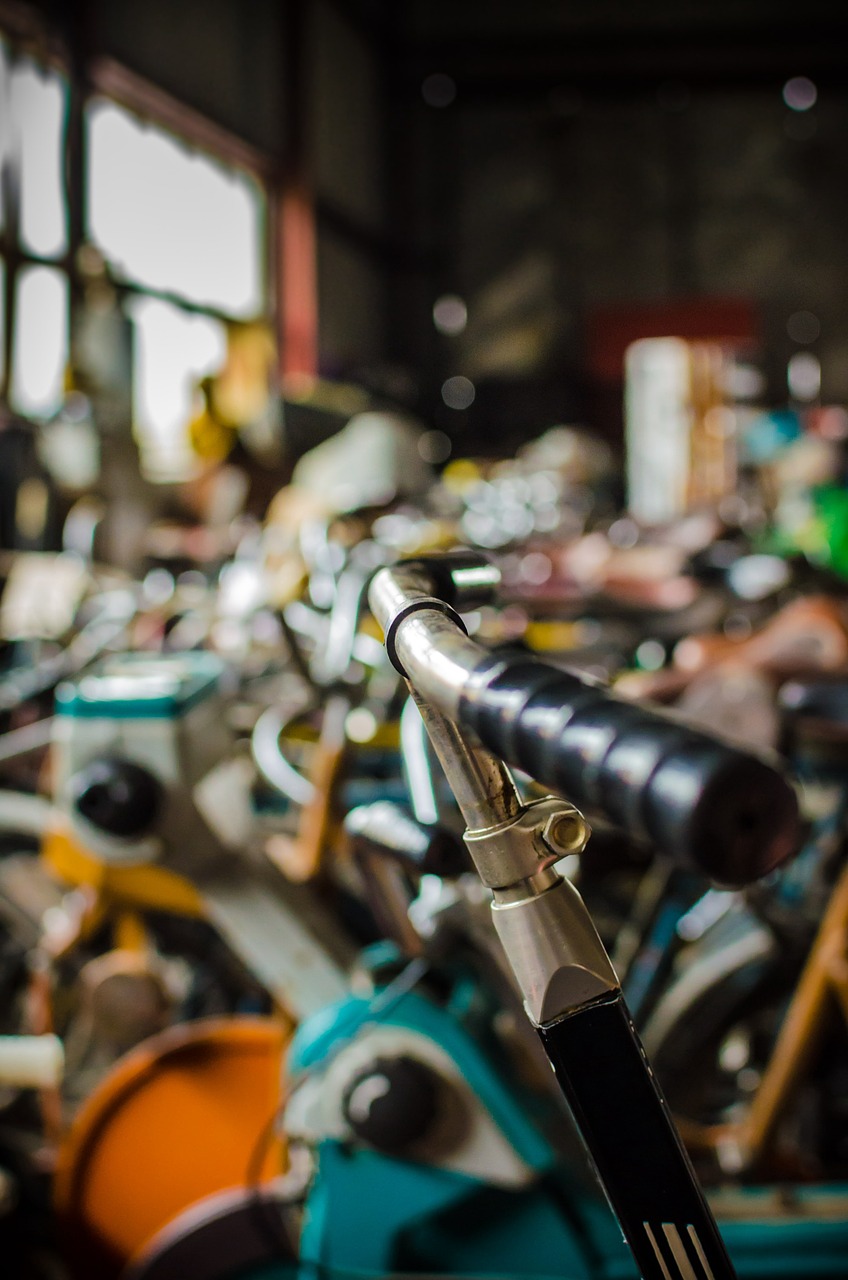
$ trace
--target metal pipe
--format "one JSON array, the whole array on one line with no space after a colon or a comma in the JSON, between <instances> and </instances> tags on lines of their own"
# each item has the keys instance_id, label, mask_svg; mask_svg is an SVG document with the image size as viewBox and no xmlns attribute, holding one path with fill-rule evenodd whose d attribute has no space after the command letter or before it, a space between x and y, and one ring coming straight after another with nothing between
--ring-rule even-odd
<instances>
[{"instance_id":1,"label":"metal pipe","mask_svg":"<svg viewBox=\"0 0 848 1280\"><path fill-rule=\"evenodd\" d=\"M511 821L519 815L522 805L513 779L503 762L482 747L472 743L454 722L432 706L412 685L411 692L434 747L449 779L452 791L469 829L474 831L492 827Z\"/></svg>"},{"instance_id":2,"label":"metal pipe","mask_svg":"<svg viewBox=\"0 0 848 1280\"><path fill-rule=\"evenodd\" d=\"M53 717L48 717L0 735L0 764L24 756L49 745L51 738L53 723Z\"/></svg>"},{"instance_id":3,"label":"metal pipe","mask_svg":"<svg viewBox=\"0 0 848 1280\"><path fill-rule=\"evenodd\" d=\"M420 607L403 617L394 634L394 657L414 687L448 717L456 717L461 697L470 676L479 665L485 651L465 634L452 616L443 612Z\"/></svg>"},{"instance_id":4,"label":"metal pipe","mask_svg":"<svg viewBox=\"0 0 848 1280\"><path fill-rule=\"evenodd\" d=\"M251 751L255 764L266 781L273 787L301 807L311 804L317 791L312 781L303 775L290 764L280 747L280 736L295 717L289 709L270 707L259 716L251 735Z\"/></svg>"},{"instance_id":5,"label":"metal pipe","mask_svg":"<svg viewBox=\"0 0 848 1280\"><path fill-rule=\"evenodd\" d=\"M422 717L414 700L411 696L405 702L400 718L400 740L403 771L414 815L420 823L435 824L439 818L439 806L434 772L435 762L429 749L429 739Z\"/></svg>"}]
</instances>

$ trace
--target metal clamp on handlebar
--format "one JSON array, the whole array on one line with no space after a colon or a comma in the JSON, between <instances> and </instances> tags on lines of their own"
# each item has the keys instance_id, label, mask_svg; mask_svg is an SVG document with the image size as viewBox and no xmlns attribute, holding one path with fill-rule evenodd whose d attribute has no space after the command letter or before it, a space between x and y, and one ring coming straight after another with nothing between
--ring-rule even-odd
<instances>
[{"instance_id":1,"label":"metal clamp on handlebar","mask_svg":"<svg viewBox=\"0 0 848 1280\"><path fill-rule=\"evenodd\" d=\"M524 805L518 814L499 825L467 830L464 838L479 874L486 885L494 890L505 890L517 882L532 880L564 857L582 852L588 841L591 830L582 815L572 806L555 797L545 797Z\"/></svg>"}]
</instances>

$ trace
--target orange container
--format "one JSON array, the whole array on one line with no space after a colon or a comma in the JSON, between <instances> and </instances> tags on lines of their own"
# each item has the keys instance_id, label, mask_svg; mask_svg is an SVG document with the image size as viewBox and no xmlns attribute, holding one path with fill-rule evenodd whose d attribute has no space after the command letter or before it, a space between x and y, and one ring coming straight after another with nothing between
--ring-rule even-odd
<instances>
[{"instance_id":1,"label":"orange container","mask_svg":"<svg viewBox=\"0 0 848 1280\"><path fill-rule=\"evenodd\" d=\"M269 1019L232 1017L181 1025L149 1039L121 1059L84 1105L60 1147L55 1180L55 1199L62 1232L63 1250L72 1275L82 1280L116 1280L129 1259L157 1232L191 1204L212 1193L269 1179L285 1169L287 1152L274 1123L282 1102L282 1060L287 1034L283 1027Z\"/></svg>"}]
</instances>

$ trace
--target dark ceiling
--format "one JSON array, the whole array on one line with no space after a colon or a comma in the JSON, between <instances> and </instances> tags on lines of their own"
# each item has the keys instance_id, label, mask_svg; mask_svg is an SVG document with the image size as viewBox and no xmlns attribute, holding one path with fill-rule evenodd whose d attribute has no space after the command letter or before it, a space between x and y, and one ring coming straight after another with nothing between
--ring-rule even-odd
<instances>
[{"instance_id":1,"label":"dark ceiling","mask_svg":"<svg viewBox=\"0 0 848 1280\"><path fill-rule=\"evenodd\" d=\"M511 99L515 97L536 98L565 83L614 97L670 78L702 86L756 85L799 74L810 75L823 84L848 82L848 6L821 0L804 3L786 0L716 0L690 4L682 0L511 0L415 0L401 5L370 0L340 0L343 9L376 32L388 33L393 52L395 86L415 90L424 76L438 70L461 82L463 98Z\"/></svg>"}]
</instances>

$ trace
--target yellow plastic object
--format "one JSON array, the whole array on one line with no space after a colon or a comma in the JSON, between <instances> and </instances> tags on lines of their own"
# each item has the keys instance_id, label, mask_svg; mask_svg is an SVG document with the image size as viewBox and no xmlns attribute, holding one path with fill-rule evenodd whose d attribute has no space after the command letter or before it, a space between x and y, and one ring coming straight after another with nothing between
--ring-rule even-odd
<instances>
[{"instance_id":1,"label":"yellow plastic object","mask_svg":"<svg viewBox=\"0 0 848 1280\"><path fill-rule=\"evenodd\" d=\"M366 752L370 749L379 750L398 750L400 742L399 721L394 720L377 724L371 737L364 743L357 743L355 749L361 752ZM305 721L295 721L285 727L283 741L289 741L298 746L302 744L316 745L320 735L320 729Z\"/></svg>"},{"instance_id":2,"label":"yellow plastic object","mask_svg":"<svg viewBox=\"0 0 848 1280\"><path fill-rule=\"evenodd\" d=\"M168 869L154 865L110 866L100 861L81 847L67 831L54 830L46 833L42 841L41 853L45 862L56 875L70 884L91 887L103 898L118 906L161 911L192 917L203 916L202 900L196 889L186 880Z\"/></svg>"},{"instance_id":3,"label":"yellow plastic object","mask_svg":"<svg viewBox=\"0 0 848 1280\"><path fill-rule=\"evenodd\" d=\"M441 479L445 487L451 492L461 495L474 486L481 478L482 474L480 466L473 460L466 458L459 458L452 461L444 468Z\"/></svg>"},{"instance_id":4,"label":"yellow plastic object","mask_svg":"<svg viewBox=\"0 0 848 1280\"><path fill-rule=\"evenodd\" d=\"M83 1106L59 1150L55 1182L55 1200L67 1263L74 1280L116 1280L131 1257L157 1232L196 1201L213 1193L274 1177L286 1167L286 1149L273 1124L282 1101L282 1058L286 1035L281 1025L267 1019L235 1017L209 1020L173 1028L148 1040L121 1060Z\"/></svg>"},{"instance_id":5,"label":"yellow plastic object","mask_svg":"<svg viewBox=\"0 0 848 1280\"><path fill-rule=\"evenodd\" d=\"M581 644L581 624L578 622L553 620L539 620L528 623L525 634L526 641L535 652L548 653L565 653Z\"/></svg>"},{"instance_id":6,"label":"yellow plastic object","mask_svg":"<svg viewBox=\"0 0 848 1280\"><path fill-rule=\"evenodd\" d=\"M147 952L150 946L150 938L142 917L139 913L133 910L121 910L114 921L113 936L115 950L122 952L139 953L143 954Z\"/></svg>"},{"instance_id":7,"label":"yellow plastic object","mask_svg":"<svg viewBox=\"0 0 848 1280\"><path fill-rule=\"evenodd\" d=\"M218 420L209 409L208 400L204 400L202 408L189 424L188 433L192 449L196 456L205 462L222 462L232 450L237 438L237 431L233 427Z\"/></svg>"}]
</instances>

